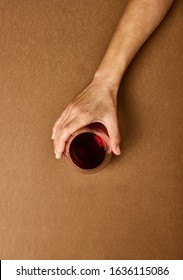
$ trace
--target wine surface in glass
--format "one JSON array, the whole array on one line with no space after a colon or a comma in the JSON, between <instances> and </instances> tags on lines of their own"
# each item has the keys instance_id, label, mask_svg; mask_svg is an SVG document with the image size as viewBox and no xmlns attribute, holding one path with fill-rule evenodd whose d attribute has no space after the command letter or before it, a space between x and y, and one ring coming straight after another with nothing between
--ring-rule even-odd
<instances>
[{"instance_id":1,"label":"wine surface in glass","mask_svg":"<svg viewBox=\"0 0 183 280\"><path fill-rule=\"evenodd\" d=\"M97 167L104 161L106 154L106 148L105 143L102 139L102 138L95 134L91 132L85 132L76 136L71 142L69 152L70 152L70 156L74 164L83 169L93 169Z\"/></svg>"}]
</instances>

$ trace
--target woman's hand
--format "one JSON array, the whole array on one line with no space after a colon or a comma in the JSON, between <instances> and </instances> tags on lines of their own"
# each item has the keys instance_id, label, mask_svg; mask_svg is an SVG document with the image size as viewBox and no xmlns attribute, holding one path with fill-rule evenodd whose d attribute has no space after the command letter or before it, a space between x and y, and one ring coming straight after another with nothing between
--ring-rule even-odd
<instances>
[{"instance_id":1,"label":"woman's hand","mask_svg":"<svg viewBox=\"0 0 183 280\"><path fill-rule=\"evenodd\" d=\"M121 153L119 145L120 143L120 137L118 125L117 112L117 97L118 87L117 87L108 81L98 77L94 77L93 81L89 84L85 90L80 94L71 102L70 102L66 108L60 116L55 123L53 128L52 137L51 137L54 141L54 150L56 158L59 159L65 151L66 143L68 139L74 132L83 127L91 123L96 122L101 122L106 128L108 132L111 145L111 149L114 154L118 155Z\"/></svg>"},{"instance_id":2,"label":"woman's hand","mask_svg":"<svg viewBox=\"0 0 183 280\"><path fill-rule=\"evenodd\" d=\"M120 81L129 64L139 49L162 20L173 2L173 0L160 1L158 0L151 0L147 1L141 0L129 0L122 15L113 37L106 52L102 61L97 70L93 80L85 90L72 102L65 109L54 125L53 129L52 138L54 141L54 146L56 158L60 158L65 150L67 141L71 134L77 130L93 122L101 122L106 128L108 132L111 145L111 149L116 155L120 155L120 139L117 116L117 93Z\"/></svg>"}]
</instances>

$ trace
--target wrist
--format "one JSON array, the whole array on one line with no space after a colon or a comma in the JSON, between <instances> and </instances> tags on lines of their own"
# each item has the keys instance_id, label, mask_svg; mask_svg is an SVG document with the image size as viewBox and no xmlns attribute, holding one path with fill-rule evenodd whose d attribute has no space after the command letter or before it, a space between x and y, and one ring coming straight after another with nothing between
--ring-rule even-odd
<instances>
[{"instance_id":1,"label":"wrist","mask_svg":"<svg viewBox=\"0 0 183 280\"><path fill-rule=\"evenodd\" d=\"M93 80L93 81L98 82L104 82L114 91L118 91L120 83L121 82L116 80L118 79L114 79L110 72L97 70L94 75Z\"/></svg>"},{"instance_id":2,"label":"wrist","mask_svg":"<svg viewBox=\"0 0 183 280\"><path fill-rule=\"evenodd\" d=\"M94 76L94 78L102 79L109 82L114 88L118 89L122 78L126 69L126 65L125 62L122 62L118 59L115 61L116 59L110 60L104 57L104 58L97 70ZM120 63L118 62L120 61Z\"/></svg>"},{"instance_id":3,"label":"wrist","mask_svg":"<svg viewBox=\"0 0 183 280\"><path fill-rule=\"evenodd\" d=\"M114 83L110 76L106 75L104 75L106 74L99 71L96 71L94 75L92 83L93 82L95 84L105 85L105 87L107 87L110 93L112 93L113 96L117 97L118 89L119 89L119 85L116 83Z\"/></svg>"}]
</instances>

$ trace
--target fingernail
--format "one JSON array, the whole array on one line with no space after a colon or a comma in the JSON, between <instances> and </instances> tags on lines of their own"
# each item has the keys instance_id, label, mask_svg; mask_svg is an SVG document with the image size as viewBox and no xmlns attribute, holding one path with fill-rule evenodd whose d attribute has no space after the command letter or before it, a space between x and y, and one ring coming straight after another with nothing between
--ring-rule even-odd
<instances>
[{"instance_id":1,"label":"fingernail","mask_svg":"<svg viewBox=\"0 0 183 280\"><path fill-rule=\"evenodd\" d=\"M118 146L117 145L116 151L119 156L121 153L120 147Z\"/></svg>"},{"instance_id":2,"label":"fingernail","mask_svg":"<svg viewBox=\"0 0 183 280\"><path fill-rule=\"evenodd\" d=\"M61 154L56 153L55 155L56 159L59 159L61 156Z\"/></svg>"}]
</instances>

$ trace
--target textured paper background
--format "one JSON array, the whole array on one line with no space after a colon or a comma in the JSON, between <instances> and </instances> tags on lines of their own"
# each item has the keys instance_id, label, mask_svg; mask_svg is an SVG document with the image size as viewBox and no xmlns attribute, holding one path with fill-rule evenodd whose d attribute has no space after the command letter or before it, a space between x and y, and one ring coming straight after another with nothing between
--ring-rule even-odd
<instances>
[{"instance_id":1,"label":"textured paper background","mask_svg":"<svg viewBox=\"0 0 183 280\"><path fill-rule=\"evenodd\" d=\"M88 85L104 54L124 7L125 1L117 0L60 0L25 0L10 1L0 0L0 180L0 259L179 259L183 257L183 77L183 23L182 19L183 1L177 0L162 23L139 52L129 67L121 83L118 102L118 111L122 140L122 156L114 158L108 166L97 174L89 175L81 175L71 168L65 160L55 160L53 150L53 144L50 138L53 124L69 101Z\"/></svg>"}]
</instances>

